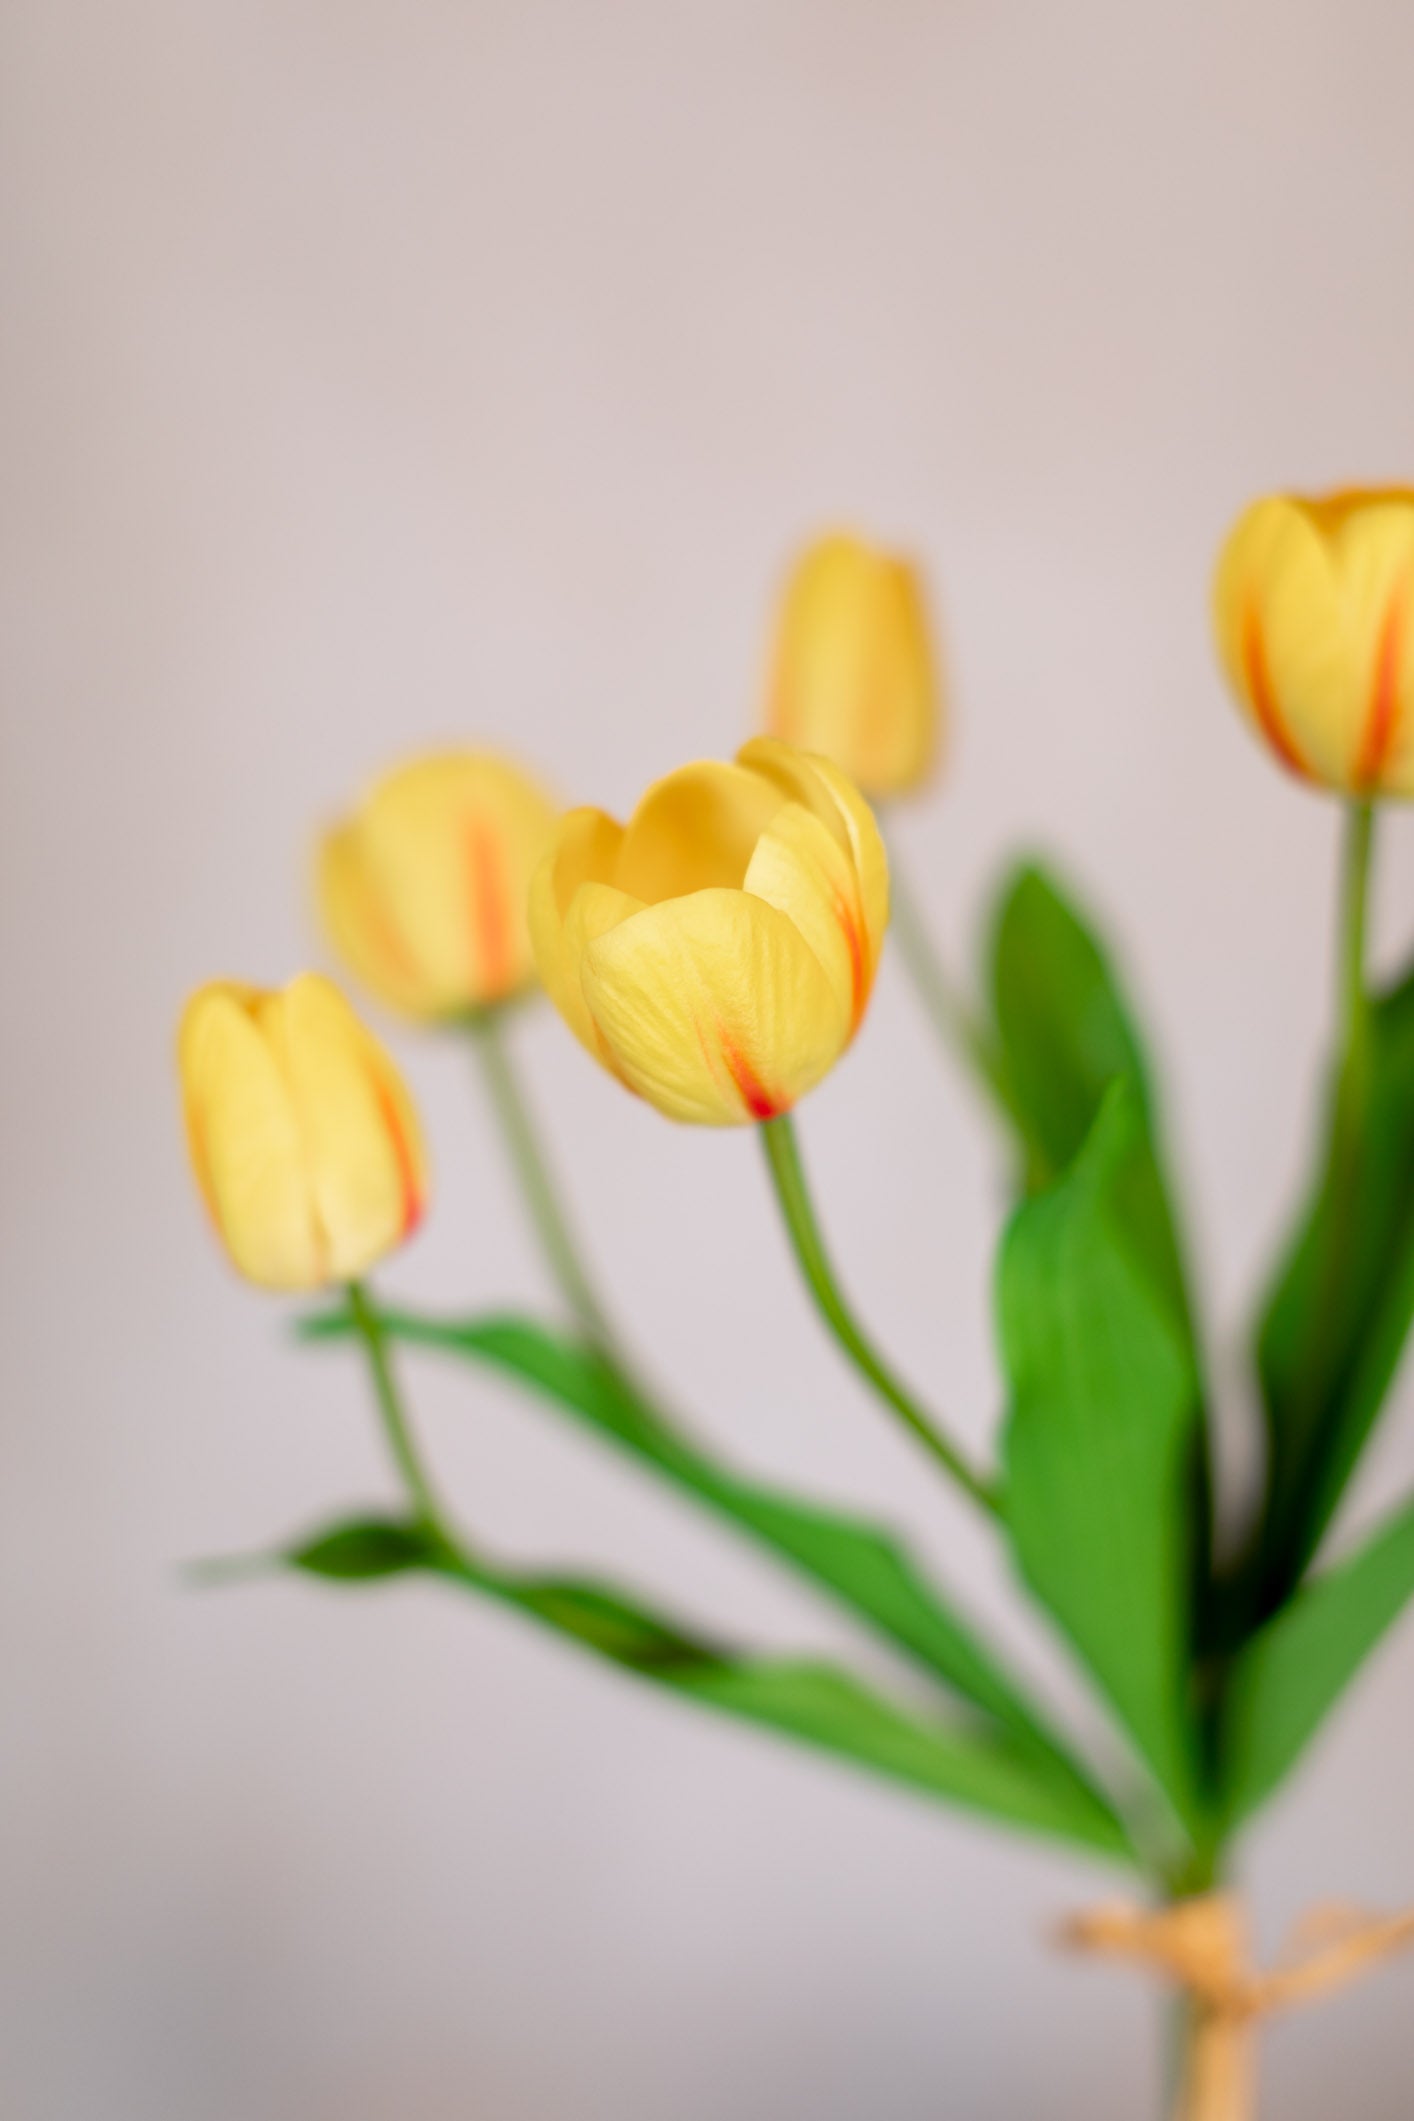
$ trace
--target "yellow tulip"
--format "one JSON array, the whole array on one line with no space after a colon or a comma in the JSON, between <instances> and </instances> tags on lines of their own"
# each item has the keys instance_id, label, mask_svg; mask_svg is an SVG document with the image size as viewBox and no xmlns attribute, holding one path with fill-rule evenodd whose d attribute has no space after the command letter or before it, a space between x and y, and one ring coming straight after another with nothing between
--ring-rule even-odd
<instances>
[{"instance_id":1,"label":"yellow tulip","mask_svg":"<svg viewBox=\"0 0 1414 2121\"><path fill-rule=\"evenodd\" d=\"M599 810L579 809L564 818L531 886L530 925L541 980L567 1022L589 1051L632 1090L675 1119L722 1126L767 1119L786 1111L827 1072L849 1044L867 1006L888 919L888 874L884 848L870 809L834 764L762 738L741 750L735 764L707 762L686 766L650 788L625 829Z\"/></svg>"},{"instance_id":2,"label":"yellow tulip","mask_svg":"<svg viewBox=\"0 0 1414 2121\"><path fill-rule=\"evenodd\" d=\"M178 1059L190 1160L213 1221L236 1269L266 1289L301 1292L356 1278L412 1233L422 1215L427 1189L426 1160L416 1113L396 1067L335 986L319 975L305 974L275 993L226 982L210 983L191 996L179 1026Z\"/></svg>"},{"instance_id":3,"label":"yellow tulip","mask_svg":"<svg viewBox=\"0 0 1414 2121\"><path fill-rule=\"evenodd\" d=\"M520 768L501 758L475 753L446 753L417 759L391 772L372 788L354 814L325 835L319 850L317 886L323 922L333 944L355 976L391 1009L422 1022L447 1019L506 1000L534 977L524 906L531 877L559 815L549 798Z\"/></svg>"},{"instance_id":4,"label":"yellow tulip","mask_svg":"<svg viewBox=\"0 0 1414 2121\"><path fill-rule=\"evenodd\" d=\"M870 798L903 794L927 779L939 745L941 689L920 579L910 563L840 532L819 539L799 556L783 596L768 684L766 725L775 736L835 760Z\"/></svg>"},{"instance_id":5,"label":"yellow tulip","mask_svg":"<svg viewBox=\"0 0 1414 2121\"><path fill-rule=\"evenodd\" d=\"M1357 798L1414 795L1414 494L1402 488L1343 491L1322 499L1278 496L1257 501L1241 516L1222 550L1214 586L1214 614L1221 657L1231 684L1250 719L1283 764L1299 777Z\"/></svg>"}]
</instances>

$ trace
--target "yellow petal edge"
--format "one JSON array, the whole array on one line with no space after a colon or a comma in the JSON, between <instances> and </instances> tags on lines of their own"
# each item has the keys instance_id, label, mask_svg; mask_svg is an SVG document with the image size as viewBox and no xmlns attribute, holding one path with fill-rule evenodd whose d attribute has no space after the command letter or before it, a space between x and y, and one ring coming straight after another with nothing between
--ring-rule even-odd
<instances>
[{"instance_id":1,"label":"yellow petal edge","mask_svg":"<svg viewBox=\"0 0 1414 2121\"><path fill-rule=\"evenodd\" d=\"M428 1161L416 1112L397 1068L331 981L306 973L274 992L227 982L209 983L190 997L178 1033L178 1064L187 1141L193 1170L215 1228L238 1272L261 1287L286 1292L306 1291L357 1278L413 1232L425 1210Z\"/></svg>"},{"instance_id":2,"label":"yellow petal edge","mask_svg":"<svg viewBox=\"0 0 1414 2121\"><path fill-rule=\"evenodd\" d=\"M848 1046L868 1006L888 918L888 874L882 841L869 807L837 766L765 737L745 746L734 763L698 762L669 775L648 790L625 828L597 810L579 809L564 818L531 886L530 931L541 980L564 1018L586 1049L629 1088L672 1118L696 1124L738 1125L784 1113L826 1074Z\"/></svg>"}]
</instances>

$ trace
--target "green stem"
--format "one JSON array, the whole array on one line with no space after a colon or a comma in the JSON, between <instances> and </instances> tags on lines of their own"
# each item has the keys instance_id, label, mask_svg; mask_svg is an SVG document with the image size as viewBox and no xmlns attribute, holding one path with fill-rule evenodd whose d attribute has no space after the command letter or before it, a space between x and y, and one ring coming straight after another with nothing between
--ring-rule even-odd
<instances>
[{"instance_id":1,"label":"green stem","mask_svg":"<svg viewBox=\"0 0 1414 2121\"><path fill-rule=\"evenodd\" d=\"M1311 1321L1306 1372L1309 1393L1319 1394L1325 1385L1327 1353L1349 1239L1348 1226L1358 1185L1369 1062L1370 1008L1366 977L1369 886L1374 834L1374 808L1368 801L1351 804L1347 811L1342 862L1338 976L1339 1061L1334 1097L1329 1176L1329 1211L1324 1258Z\"/></svg>"},{"instance_id":2,"label":"green stem","mask_svg":"<svg viewBox=\"0 0 1414 2121\"><path fill-rule=\"evenodd\" d=\"M433 1485L422 1464L406 1417L388 1358L383 1325L363 1286L356 1281L348 1284L347 1292L350 1312L369 1359L377 1403L387 1441L414 1504L419 1523L453 1554L461 1552L455 1534L451 1531Z\"/></svg>"},{"instance_id":3,"label":"green stem","mask_svg":"<svg viewBox=\"0 0 1414 2121\"><path fill-rule=\"evenodd\" d=\"M853 1315L834 1275L808 1188L792 1120L787 1114L761 1123L760 1132L773 1184L795 1255L818 1308L845 1353L916 1438L975 1502L994 1515L1000 1515L1000 1500L993 1486L971 1467L961 1452L921 1409L874 1348Z\"/></svg>"},{"instance_id":4,"label":"green stem","mask_svg":"<svg viewBox=\"0 0 1414 2121\"><path fill-rule=\"evenodd\" d=\"M1324 1249L1310 1322L1304 1383L1308 1417L1329 1384L1329 1351L1333 1332L1337 1331L1341 1285L1360 1182L1369 1063L1370 1009L1365 972L1374 814L1369 801L1348 806L1342 864L1338 984L1339 1057L1332 1120L1329 1178L1329 1204ZM1303 1565L1308 1556L1299 1553L1296 1566ZM1303 1481L1311 1468L1300 1468ZM1309 1435L1309 1419L1301 1425Z\"/></svg>"},{"instance_id":5,"label":"green stem","mask_svg":"<svg viewBox=\"0 0 1414 2121\"><path fill-rule=\"evenodd\" d=\"M1368 1046L1369 1002L1365 973L1368 920L1369 885L1374 833L1374 809L1369 800L1352 804L1348 813L1343 862L1340 987L1343 1042L1343 1078L1354 1077L1354 1093L1362 1092ZM1343 1079L1342 1088L1351 1095Z\"/></svg>"},{"instance_id":6,"label":"green stem","mask_svg":"<svg viewBox=\"0 0 1414 2121\"><path fill-rule=\"evenodd\" d=\"M1032 1132L1007 1080L1004 1063L986 1026L956 986L941 959L895 842L889 839L891 928L910 979L944 1046L960 1060L982 1092L1015 1135L1026 1158L1032 1183L1040 1185L1052 1174L1050 1158Z\"/></svg>"},{"instance_id":7,"label":"green stem","mask_svg":"<svg viewBox=\"0 0 1414 2121\"><path fill-rule=\"evenodd\" d=\"M583 1332L604 1347L612 1340L606 1316L589 1279L560 1200L543 1147L505 1041L499 1011L490 1008L470 1018L473 1041L485 1083L548 1266L570 1312Z\"/></svg>"},{"instance_id":8,"label":"green stem","mask_svg":"<svg viewBox=\"0 0 1414 2121\"><path fill-rule=\"evenodd\" d=\"M1370 1058L1370 1004L1366 981L1369 888L1374 836L1374 812L1368 800L1348 805L1342 861L1337 980L1338 1053L1327 1164L1324 1227L1309 1313L1304 1322L1304 1359L1289 1415L1288 1449L1274 1456L1261 1533L1254 1555L1255 1622L1264 1618L1288 1600L1311 1557L1307 1523L1314 1489L1322 1470L1318 1412L1330 1382L1330 1347L1339 1322L1341 1284L1360 1181Z\"/></svg>"}]
</instances>

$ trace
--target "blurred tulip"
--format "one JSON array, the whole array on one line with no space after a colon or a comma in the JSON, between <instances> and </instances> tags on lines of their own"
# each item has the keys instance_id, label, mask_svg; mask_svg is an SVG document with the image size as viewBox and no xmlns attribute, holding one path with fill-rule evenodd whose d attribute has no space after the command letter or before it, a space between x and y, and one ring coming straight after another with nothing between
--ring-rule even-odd
<instances>
[{"instance_id":1,"label":"blurred tulip","mask_svg":"<svg viewBox=\"0 0 1414 2121\"><path fill-rule=\"evenodd\" d=\"M318 856L318 895L324 926L350 971L389 1008L421 1022L443 1020L508 999L534 978L525 910L529 881L553 831L558 811L544 791L513 763L480 753L445 753L412 761L390 772L372 788L353 815L324 836Z\"/></svg>"},{"instance_id":2,"label":"blurred tulip","mask_svg":"<svg viewBox=\"0 0 1414 2121\"><path fill-rule=\"evenodd\" d=\"M358 1277L411 1233L422 1214L427 1188L426 1160L416 1113L397 1069L336 987L319 975L305 974L275 993L224 982L208 984L190 998L181 1020L178 1057L190 1159L213 1221L237 1270L263 1288L303 1292Z\"/></svg>"},{"instance_id":3,"label":"blurred tulip","mask_svg":"<svg viewBox=\"0 0 1414 2121\"><path fill-rule=\"evenodd\" d=\"M819 539L801 554L789 579L782 602L769 680L766 721L773 735L834 760L870 798L892 797L921 785L931 771L940 739L941 691L921 585L911 564L838 532Z\"/></svg>"},{"instance_id":4,"label":"blurred tulip","mask_svg":"<svg viewBox=\"0 0 1414 2121\"><path fill-rule=\"evenodd\" d=\"M1242 515L1223 547L1214 587L1214 614L1220 652L1228 677L1248 716L1284 765L1300 777L1355 798L1414 794L1414 492L1402 489L1348 490L1320 500L1281 496L1259 500Z\"/></svg>"},{"instance_id":5,"label":"blurred tulip","mask_svg":"<svg viewBox=\"0 0 1414 2121\"><path fill-rule=\"evenodd\" d=\"M599 810L579 809L565 817L531 887L530 920L538 968L546 989L583 1045L631 1089L676 1119L721 1126L766 1119L786 1111L826 1073L847 1047L867 1006L888 916L888 871L882 841L867 805L837 767L774 740L758 739L740 751L736 764L705 762L684 767L650 788L625 829Z\"/></svg>"}]
</instances>

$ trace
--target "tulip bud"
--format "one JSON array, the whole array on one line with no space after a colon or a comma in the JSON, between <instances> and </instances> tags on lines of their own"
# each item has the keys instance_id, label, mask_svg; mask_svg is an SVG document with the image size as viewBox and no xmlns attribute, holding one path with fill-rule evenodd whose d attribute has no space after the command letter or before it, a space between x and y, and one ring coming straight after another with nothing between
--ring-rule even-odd
<instances>
[{"instance_id":1,"label":"tulip bud","mask_svg":"<svg viewBox=\"0 0 1414 2121\"><path fill-rule=\"evenodd\" d=\"M1350 797L1414 796L1414 492L1402 489L1350 490L1317 500L1280 496L1260 500L1243 513L1222 550L1214 587L1214 615L1222 663L1241 705L1281 762L1297 776Z\"/></svg>"},{"instance_id":2,"label":"tulip bud","mask_svg":"<svg viewBox=\"0 0 1414 2121\"><path fill-rule=\"evenodd\" d=\"M888 873L883 844L868 806L834 764L760 738L740 751L736 764L701 762L671 774L648 791L625 829L597 809L579 809L564 818L531 886L530 924L540 979L586 1049L631 1089L674 1119L727 1126L778 1116L823 1077L849 1044L867 1006L888 919Z\"/></svg>"},{"instance_id":3,"label":"tulip bud","mask_svg":"<svg viewBox=\"0 0 1414 2121\"><path fill-rule=\"evenodd\" d=\"M534 977L525 911L529 881L559 814L547 796L518 766L485 754L449 753L418 759L391 772L372 788L353 815L326 835L319 850L317 883L321 915L331 941L353 974L389 1008L421 1022L443 1020L504 1001Z\"/></svg>"},{"instance_id":4,"label":"tulip bud","mask_svg":"<svg viewBox=\"0 0 1414 2121\"><path fill-rule=\"evenodd\" d=\"M896 795L920 785L930 773L939 741L940 686L920 580L911 564L838 532L820 539L799 556L782 601L769 681L766 719L772 735L832 759L873 799Z\"/></svg>"},{"instance_id":5,"label":"tulip bud","mask_svg":"<svg viewBox=\"0 0 1414 2121\"><path fill-rule=\"evenodd\" d=\"M426 1160L416 1113L397 1069L332 982L306 973L275 993L224 982L210 983L191 996L179 1027L178 1060L189 1150L195 1174L218 1233L239 1273L262 1287L293 1293L355 1279L411 1234L421 1216L427 1189Z\"/></svg>"}]
</instances>

